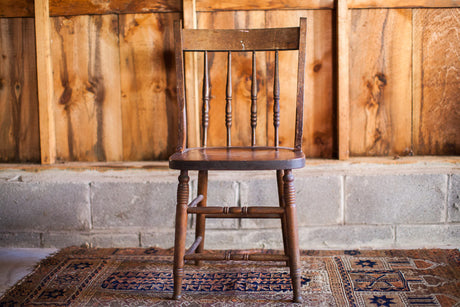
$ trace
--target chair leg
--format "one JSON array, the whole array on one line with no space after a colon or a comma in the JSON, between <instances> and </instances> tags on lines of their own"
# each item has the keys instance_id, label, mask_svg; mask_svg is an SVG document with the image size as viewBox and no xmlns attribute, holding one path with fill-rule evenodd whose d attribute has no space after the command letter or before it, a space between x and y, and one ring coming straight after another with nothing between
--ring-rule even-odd
<instances>
[{"instance_id":1,"label":"chair leg","mask_svg":"<svg viewBox=\"0 0 460 307\"><path fill-rule=\"evenodd\" d=\"M279 198L279 206L283 208L285 208L284 199L284 193L283 174L283 170L278 170L276 171L277 177L278 194ZM287 257L289 254L288 239L287 232L286 215L283 215L282 219L281 217L281 221L283 240L284 252ZM289 261L287 261L287 266L289 266Z\"/></svg>"},{"instance_id":2,"label":"chair leg","mask_svg":"<svg viewBox=\"0 0 460 307\"><path fill-rule=\"evenodd\" d=\"M203 195L204 197L202 201L197 205L200 207L206 207L207 203L207 198L208 176L208 170L199 171L198 176L198 195ZM202 237L201 243L199 245L196 250L196 253L200 253L204 251L205 229L205 220L206 222L205 216L201 214L197 214L196 219L196 229L195 238ZM200 260L195 261L196 265L202 265Z\"/></svg>"},{"instance_id":3,"label":"chair leg","mask_svg":"<svg viewBox=\"0 0 460 307\"><path fill-rule=\"evenodd\" d=\"M182 170L178 179L179 181L177 193L176 219L175 222L175 234L174 257L173 273L174 277L174 290L173 299L179 299L181 296L182 281L184 274L184 264L185 246L187 222L187 206L189 194L189 178L187 170Z\"/></svg>"},{"instance_id":4,"label":"chair leg","mask_svg":"<svg viewBox=\"0 0 460 307\"><path fill-rule=\"evenodd\" d=\"M290 272L294 298L293 297L294 302L300 303L302 302L301 289L301 278L300 255L298 243L297 219L296 212L295 189L293 184L294 178L291 170L286 170L283 178L284 182L284 189L285 211L288 235L289 256Z\"/></svg>"}]
</instances>

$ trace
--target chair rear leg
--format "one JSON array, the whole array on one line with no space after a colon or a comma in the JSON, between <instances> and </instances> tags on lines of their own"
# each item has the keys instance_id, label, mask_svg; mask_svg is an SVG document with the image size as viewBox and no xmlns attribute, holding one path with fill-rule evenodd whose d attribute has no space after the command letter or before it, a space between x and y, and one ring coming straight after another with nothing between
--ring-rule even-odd
<instances>
[{"instance_id":1,"label":"chair rear leg","mask_svg":"<svg viewBox=\"0 0 460 307\"><path fill-rule=\"evenodd\" d=\"M182 169L178 179L179 181L177 193L176 219L175 222L175 234L174 257L173 273L174 277L174 290L173 299L179 299L181 296L182 281L184 274L184 264L185 246L187 222L187 209L189 193L189 186L188 184L189 180L188 171Z\"/></svg>"},{"instance_id":2,"label":"chair rear leg","mask_svg":"<svg viewBox=\"0 0 460 307\"><path fill-rule=\"evenodd\" d=\"M302 302L301 287L301 278L300 255L298 241L297 219L296 212L295 190L293 182L294 178L291 170L286 170L283 179L284 185L285 212L288 236L289 258L290 272L293 291L293 298L294 302L300 303Z\"/></svg>"},{"instance_id":3,"label":"chair rear leg","mask_svg":"<svg viewBox=\"0 0 460 307\"><path fill-rule=\"evenodd\" d=\"M285 208L284 197L284 193L283 174L283 170L278 170L276 171L277 177L278 194L279 198L279 206L283 208ZM289 254L288 239L287 230L286 215L283 215L282 219L281 217L281 221L283 240L284 252L287 257ZM287 261L287 266L289 266L289 261Z\"/></svg>"},{"instance_id":4,"label":"chair rear leg","mask_svg":"<svg viewBox=\"0 0 460 307\"><path fill-rule=\"evenodd\" d=\"M202 201L198 205L198 207L206 207L207 203L207 197L208 177L208 173L207 169L202 171L199 171L198 176L198 195L203 195L204 197ZM202 238L201 242L197 248L195 253L200 253L204 251L205 229L205 216L201 214L197 214L196 219L196 229L195 238L201 237ZM200 260L195 261L196 265L202 265Z\"/></svg>"}]
</instances>

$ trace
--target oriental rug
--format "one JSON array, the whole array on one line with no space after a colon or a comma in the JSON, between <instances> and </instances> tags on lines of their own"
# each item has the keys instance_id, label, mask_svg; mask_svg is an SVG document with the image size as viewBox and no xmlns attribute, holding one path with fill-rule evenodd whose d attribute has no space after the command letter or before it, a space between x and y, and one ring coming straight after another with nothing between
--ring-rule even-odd
<instances>
[{"instance_id":1,"label":"oriental rug","mask_svg":"<svg viewBox=\"0 0 460 307\"><path fill-rule=\"evenodd\" d=\"M294 304L290 302L292 296L289 273L283 263L263 262L204 262L199 268L192 263L186 264L182 299L178 301L170 300L173 288L172 269L172 251L154 248L110 248L92 249L72 247L62 250L39 263L33 272L8 291L0 300L0 306L150 306L154 305L167 306L315 306L460 306L460 254L458 250L396 250L302 251L302 286L304 304ZM278 253L275 251L263 251L267 253Z\"/></svg>"}]
</instances>

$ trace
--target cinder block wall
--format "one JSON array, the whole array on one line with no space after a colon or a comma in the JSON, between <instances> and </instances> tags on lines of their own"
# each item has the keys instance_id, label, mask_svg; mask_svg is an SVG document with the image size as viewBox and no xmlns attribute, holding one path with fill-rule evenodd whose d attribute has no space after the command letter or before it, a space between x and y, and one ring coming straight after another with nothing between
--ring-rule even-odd
<instances>
[{"instance_id":1,"label":"cinder block wall","mask_svg":"<svg viewBox=\"0 0 460 307\"><path fill-rule=\"evenodd\" d=\"M313 161L304 169L295 171L300 247L306 249L393 248L460 247L460 167L457 163L423 162L397 165L330 161L322 163ZM44 170L36 172L4 169L0 173L0 247L63 247L73 245L85 245L105 247L148 246L172 247L174 238L174 214L178 172L166 170L123 170L101 171ZM210 172L208 205L246 206L251 205L277 205L277 188L274 172L251 173L231 172ZM280 225L278 220L256 220L240 219L216 220L208 219L207 226L206 247L215 249L238 248L282 248ZM191 197L196 195L197 175L191 171ZM189 243L193 241L193 217L189 215L190 226Z\"/></svg>"}]
</instances>

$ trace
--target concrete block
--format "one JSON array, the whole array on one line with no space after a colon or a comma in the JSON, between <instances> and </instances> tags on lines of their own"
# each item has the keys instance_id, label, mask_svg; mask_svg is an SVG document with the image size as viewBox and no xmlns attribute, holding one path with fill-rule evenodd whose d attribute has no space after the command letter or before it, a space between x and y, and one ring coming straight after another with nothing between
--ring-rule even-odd
<instances>
[{"instance_id":1,"label":"concrete block","mask_svg":"<svg viewBox=\"0 0 460 307\"><path fill-rule=\"evenodd\" d=\"M298 221L298 226L325 225L336 225L342 223L341 194L342 192L340 176L296 176L294 183L296 190L296 201ZM255 205L270 205L279 206L278 201L278 194L276 178L274 175L271 180L259 179L241 183L241 200L242 206ZM280 220L244 219L241 222L243 228L276 228L280 227Z\"/></svg>"},{"instance_id":2,"label":"concrete block","mask_svg":"<svg viewBox=\"0 0 460 307\"><path fill-rule=\"evenodd\" d=\"M0 247L5 247L32 248L37 248L41 247L41 240L40 233L34 232L17 232L13 233L9 232L0 232Z\"/></svg>"},{"instance_id":3,"label":"concrete block","mask_svg":"<svg viewBox=\"0 0 460 307\"><path fill-rule=\"evenodd\" d=\"M396 242L398 247L403 248L432 248L447 247L460 248L460 225L454 225L400 225L396 226Z\"/></svg>"},{"instance_id":4,"label":"concrete block","mask_svg":"<svg viewBox=\"0 0 460 307\"><path fill-rule=\"evenodd\" d=\"M235 181L229 180L228 181L222 180L216 180L211 177L208 181L208 195L207 206L226 206L230 207L234 206L238 206L238 185ZM238 219L206 219L206 229L235 229L239 227L239 223ZM197 194L197 180L193 180L193 190L194 188L193 199ZM192 221L191 226L194 227L195 215L189 215L189 219Z\"/></svg>"},{"instance_id":5,"label":"concrete block","mask_svg":"<svg viewBox=\"0 0 460 307\"><path fill-rule=\"evenodd\" d=\"M103 229L121 227L159 227L174 228L177 187L176 183L160 183L142 182L136 183L104 182L93 182L91 185L91 196L93 220L93 225L94 229Z\"/></svg>"},{"instance_id":6,"label":"concrete block","mask_svg":"<svg viewBox=\"0 0 460 307\"><path fill-rule=\"evenodd\" d=\"M299 244L302 249L346 249L369 248L391 248L394 244L394 226L330 226L326 227L305 227L299 228Z\"/></svg>"},{"instance_id":7,"label":"concrete block","mask_svg":"<svg viewBox=\"0 0 460 307\"><path fill-rule=\"evenodd\" d=\"M262 248L269 249L283 249L282 235L281 230L270 229L260 230L251 230L213 230L206 232L206 237L205 248L221 250L230 249L258 249Z\"/></svg>"},{"instance_id":8,"label":"concrete block","mask_svg":"<svg viewBox=\"0 0 460 307\"><path fill-rule=\"evenodd\" d=\"M71 246L91 246L92 242L91 241L91 234L88 232L46 232L42 234L42 246L46 248L63 248Z\"/></svg>"},{"instance_id":9,"label":"concrete block","mask_svg":"<svg viewBox=\"0 0 460 307\"><path fill-rule=\"evenodd\" d=\"M62 230L86 230L91 228L91 219L89 193L89 185L84 183L60 182L2 182L0 185L0 229L9 231L16 230Z\"/></svg>"},{"instance_id":10,"label":"concrete block","mask_svg":"<svg viewBox=\"0 0 460 307\"><path fill-rule=\"evenodd\" d=\"M174 233L174 229L170 230L145 230L140 233L140 239L141 247L152 247L169 248L174 247L174 239L175 235ZM193 243L195 239L194 232L188 230L186 238L186 249Z\"/></svg>"},{"instance_id":11,"label":"concrete block","mask_svg":"<svg viewBox=\"0 0 460 307\"><path fill-rule=\"evenodd\" d=\"M448 221L451 222L460 222L460 175L456 174L455 174L451 176L450 181L449 191L448 198Z\"/></svg>"},{"instance_id":12,"label":"concrete block","mask_svg":"<svg viewBox=\"0 0 460 307\"><path fill-rule=\"evenodd\" d=\"M440 223L445 221L445 209L446 184L447 180L446 175L418 174L408 174L406 175L353 176L347 176L345 179L345 223L350 224L396 224L405 223L409 224L432 223Z\"/></svg>"},{"instance_id":13,"label":"concrete block","mask_svg":"<svg viewBox=\"0 0 460 307\"><path fill-rule=\"evenodd\" d=\"M96 233L92 234L91 241L93 247L140 247L140 238L139 233L121 233L111 232L109 233Z\"/></svg>"}]
</instances>

